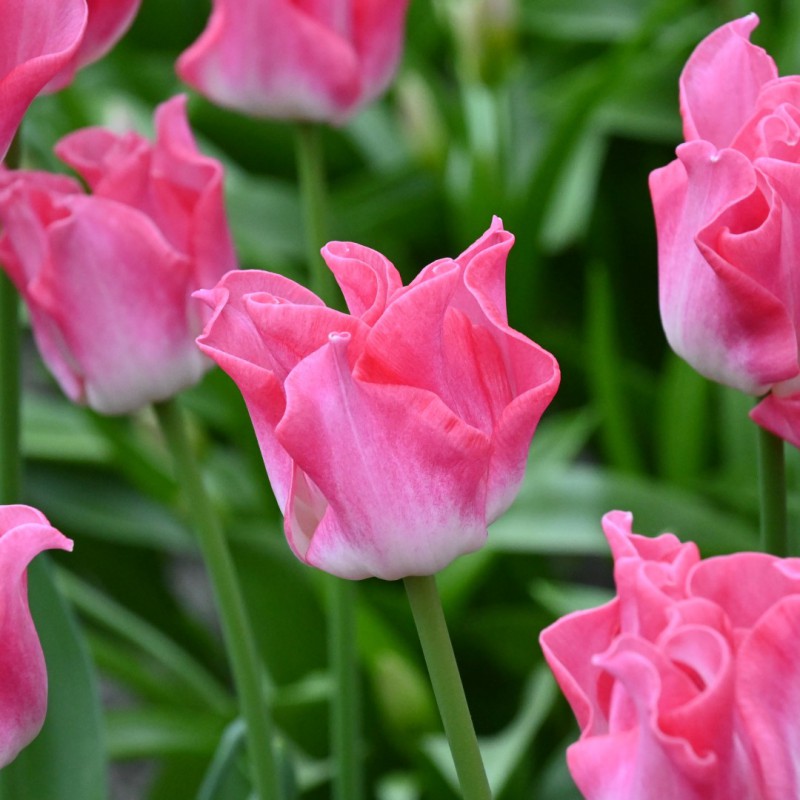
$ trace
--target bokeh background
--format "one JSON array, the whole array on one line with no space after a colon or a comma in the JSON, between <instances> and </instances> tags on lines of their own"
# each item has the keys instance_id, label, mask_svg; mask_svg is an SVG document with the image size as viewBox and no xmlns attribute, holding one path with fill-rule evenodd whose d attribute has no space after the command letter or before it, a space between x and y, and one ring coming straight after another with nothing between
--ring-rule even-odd
<instances>
[{"instance_id":1,"label":"bokeh background","mask_svg":"<svg viewBox=\"0 0 800 800\"><path fill-rule=\"evenodd\" d=\"M642 534L671 530L698 543L704 555L757 547L755 428L746 417L751 400L704 381L668 351L658 317L655 233L647 186L648 172L669 162L682 138L678 106L678 74L694 46L718 25L755 10L762 20L752 39L772 53L783 75L800 71L800 3L776 0L412 0L402 68L386 97L324 138L331 189L331 238L356 241L382 251L409 280L429 261L458 254L483 233L495 213L518 238L508 265L510 323L558 356L563 385L535 438L525 486L513 508L491 528L488 547L451 565L439 579L464 682L499 800L578 798L563 757L578 729L541 658L539 630L567 611L604 602L612 593L611 568L599 518L613 507L632 511ZM67 602L32 585L32 601L51 664L51 716L25 762L5 770L6 800L24 796L47 800L128 800L212 800L201 788L212 763L223 800L245 800L240 736L211 596L157 427L148 413L132 418L104 418L68 404L45 372L28 335L24 361L25 501L39 507L77 546L51 567ZM185 397L207 479L226 522L269 677L275 716L282 732L286 774L303 800L328 798L325 577L295 561L288 549L244 405L231 381L216 369ZM446 800L458 797L402 585L368 580L360 585L358 621L369 799ZM59 137L89 123L149 131L154 105L183 90L173 62L203 29L211 6L207 0L146 0L132 29L107 59L81 72L68 90L36 101L24 124L27 164L62 171L50 148ZM226 164L228 212L241 264L307 279L291 126L249 119L192 95L189 116L202 148ZM789 451L790 520L798 523L798 457ZM111 762L111 789L104 789L105 760Z\"/></svg>"}]
</instances>

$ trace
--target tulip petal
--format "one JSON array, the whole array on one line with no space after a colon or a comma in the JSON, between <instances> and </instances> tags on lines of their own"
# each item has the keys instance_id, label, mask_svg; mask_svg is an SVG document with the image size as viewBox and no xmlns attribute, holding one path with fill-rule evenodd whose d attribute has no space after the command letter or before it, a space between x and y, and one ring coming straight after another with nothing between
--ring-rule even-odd
<instances>
[{"instance_id":1,"label":"tulip petal","mask_svg":"<svg viewBox=\"0 0 800 800\"><path fill-rule=\"evenodd\" d=\"M758 623L758 619L786 594L800 593L800 576L795 578L775 568L782 562L777 557L762 553L735 553L727 556L706 559L697 564L692 572L689 585L692 596L705 598L723 607L732 627L748 630Z\"/></svg>"},{"instance_id":2,"label":"tulip petal","mask_svg":"<svg viewBox=\"0 0 800 800\"><path fill-rule=\"evenodd\" d=\"M219 104L260 116L320 120L330 120L348 111L358 98L359 85L357 56L350 42L296 5L286 0L214 0L213 10L207 28L196 42L180 56L176 67L180 77Z\"/></svg>"},{"instance_id":3,"label":"tulip petal","mask_svg":"<svg viewBox=\"0 0 800 800\"><path fill-rule=\"evenodd\" d=\"M379 386L353 379L347 354L350 334L332 334L329 343L302 361L286 380L287 412L277 428L277 438L320 494L313 498L307 483L291 495L285 514L287 538L298 556L308 563L344 578L358 579L373 576L391 580L411 575L434 573L461 554L480 548L486 538L485 499L489 444L487 437L455 417L434 395L405 387ZM298 513L296 502L303 502L303 513Z\"/></svg>"},{"instance_id":4,"label":"tulip petal","mask_svg":"<svg viewBox=\"0 0 800 800\"><path fill-rule=\"evenodd\" d=\"M800 595L794 594L783 599L768 610L742 643L738 657L738 693L743 714L761 765L765 787L761 800L777 800L800 796L800 733L797 722L800 712L800 682L797 678L797 649L800 638Z\"/></svg>"},{"instance_id":5,"label":"tulip petal","mask_svg":"<svg viewBox=\"0 0 800 800\"><path fill-rule=\"evenodd\" d=\"M796 447L800 449L800 393L784 397L771 393L752 409L749 415L752 420L765 429Z\"/></svg>"},{"instance_id":6,"label":"tulip petal","mask_svg":"<svg viewBox=\"0 0 800 800\"><path fill-rule=\"evenodd\" d=\"M651 174L650 183L658 231L659 263L659 296L662 320L670 346L704 376L752 394L761 394L774 383L792 378L797 372L798 349L793 323L786 305L770 290L781 280L764 274L772 262L764 253L772 253L781 241L774 236L780 209L768 207L751 163L740 153L729 149L718 152L707 142L696 141L678 147L679 160Z\"/></svg>"},{"instance_id":7,"label":"tulip petal","mask_svg":"<svg viewBox=\"0 0 800 800\"><path fill-rule=\"evenodd\" d=\"M0 673L4 677L0 683L0 768L5 766L38 734L44 720L47 700L47 678L44 658L28 607L25 570L32 559L46 549L72 550L72 542L50 526L45 517L34 509L24 506L0 506L0 639L3 643L0 653Z\"/></svg>"},{"instance_id":8,"label":"tulip petal","mask_svg":"<svg viewBox=\"0 0 800 800\"><path fill-rule=\"evenodd\" d=\"M225 275L215 289L194 294L214 310L204 332L197 340L199 348L230 375L240 389L251 416L272 487L281 508L286 504L292 478L291 460L275 437L274 430L286 409L283 381L302 359L325 344L331 331L348 330L360 343L366 334L360 321L325 306L317 296L298 284L282 276L257 270L231 272Z\"/></svg>"},{"instance_id":9,"label":"tulip petal","mask_svg":"<svg viewBox=\"0 0 800 800\"><path fill-rule=\"evenodd\" d=\"M43 356L58 377L69 369L80 387L81 396L72 398L86 401L95 409L108 414L124 413L155 400L163 399L196 382L208 366L188 335L188 261L169 247L149 219L119 203L78 196L65 199L71 215L51 225L47 236L48 251L37 276L22 290L35 323L34 331ZM45 321L58 331L64 346L54 349L50 337L39 338L39 323ZM77 313L89 297L101 296L105 302L93 304L91 316ZM148 375L150 382L144 383L141 375Z\"/></svg>"},{"instance_id":10,"label":"tulip petal","mask_svg":"<svg viewBox=\"0 0 800 800\"><path fill-rule=\"evenodd\" d=\"M763 49L749 43L749 35L760 21L754 13L716 29L698 45L683 70L680 81L680 103L684 124L684 138L688 141L695 139L704 139L721 148L730 146L738 132L749 118L755 106L760 89L767 82L777 77L777 69L771 57Z\"/></svg>"},{"instance_id":11,"label":"tulip petal","mask_svg":"<svg viewBox=\"0 0 800 800\"><path fill-rule=\"evenodd\" d=\"M3 16L0 28L0 162L5 157L14 135L30 103L45 86L72 58L78 49L87 26L87 12L85 0L65 0L57 6L51 0L12 0L3 4Z\"/></svg>"},{"instance_id":12,"label":"tulip petal","mask_svg":"<svg viewBox=\"0 0 800 800\"><path fill-rule=\"evenodd\" d=\"M86 0L88 7L88 18L85 32L80 42L80 46L71 59L50 81L46 88L46 92L55 92L65 87L73 80L76 70L98 60L107 53L129 28L140 6L141 0Z\"/></svg>"},{"instance_id":13,"label":"tulip petal","mask_svg":"<svg viewBox=\"0 0 800 800\"><path fill-rule=\"evenodd\" d=\"M402 289L402 279L394 266L382 255L376 251L354 243L338 242L330 242L322 250L322 256L333 273L343 293L351 314L360 318L368 325L372 326L383 313L395 293Z\"/></svg>"},{"instance_id":14,"label":"tulip petal","mask_svg":"<svg viewBox=\"0 0 800 800\"><path fill-rule=\"evenodd\" d=\"M573 711L583 734L590 737L608 732L609 696L611 685L606 674L594 661L592 657L608 650L619 631L619 603L616 598L601 607L575 612L560 619L543 630L539 640L546 660Z\"/></svg>"}]
</instances>

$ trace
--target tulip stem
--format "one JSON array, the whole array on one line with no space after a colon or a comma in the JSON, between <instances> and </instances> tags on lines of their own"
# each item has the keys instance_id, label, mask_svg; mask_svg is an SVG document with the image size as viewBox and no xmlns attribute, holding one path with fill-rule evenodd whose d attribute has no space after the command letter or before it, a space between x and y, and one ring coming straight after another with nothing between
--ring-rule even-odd
<instances>
[{"instance_id":1,"label":"tulip stem","mask_svg":"<svg viewBox=\"0 0 800 800\"><path fill-rule=\"evenodd\" d=\"M5 273L0 273L0 437L0 504L20 503L21 468L20 459L20 357L19 302L15 287Z\"/></svg>"},{"instance_id":2,"label":"tulip stem","mask_svg":"<svg viewBox=\"0 0 800 800\"><path fill-rule=\"evenodd\" d=\"M335 680L334 691L331 701L331 750L335 757L336 771L333 780L333 796L339 800L360 800L363 796L361 771L360 712L360 697L355 638L355 612L356 586L353 582L331 576L329 586L329 631L328 650L331 669Z\"/></svg>"},{"instance_id":3,"label":"tulip stem","mask_svg":"<svg viewBox=\"0 0 800 800\"><path fill-rule=\"evenodd\" d=\"M759 427L759 459L761 546L764 551L780 557L787 557L790 551L788 537L784 444L782 439L763 428Z\"/></svg>"},{"instance_id":4,"label":"tulip stem","mask_svg":"<svg viewBox=\"0 0 800 800\"><path fill-rule=\"evenodd\" d=\"M189 440L186 423L182 410L176 401L170 400L153 406L175 463L175 468L196 533L213 589L243 717L247 726L247 740L257 800L273 800L281 796L272 740L272 723L262 690L262 671L247 611L237 578L235 567L220 521L207 493Z\"/></svg>"},{"instance_id":5,"label":"tulip stem","mask_svg":"<svg viewBox=\"0 0 800 800\"><path fill-rule=\"evenodd\" d=\"M296 128L296 153L300 193L303 210L304 233L311 290L330 306L335 307L340 305L339 292L333 275L320 256L320 249L328 240L328 202L321 126L310 123L297 123Z\"/></svg>"},{"instance_id":6,"label":"tulip stem","mask_svg":"<svg viewBox=\"0 0 800 800\"><path fill-rule=\"evenodd\" d=\"M0 504L21 503L21 462L20 439L21 372L20 349L21 338L20 331L19 298L15 287L4 271L0 268ZM6 168L13 169L19 166L21 158L21 144L18 130L4 161Z\"/></svg>"},{"instance_id":7,"label":"tulip stem","mask_svg":"<svg viewBox=\"0 0 800 800\"><path fill-rule=\"evenodd\" d=\"M434 576L405 577L405 585L434 692L456 769L464 800L491 800L492 796L455 658Z\"/></svg>"}]
</instances>

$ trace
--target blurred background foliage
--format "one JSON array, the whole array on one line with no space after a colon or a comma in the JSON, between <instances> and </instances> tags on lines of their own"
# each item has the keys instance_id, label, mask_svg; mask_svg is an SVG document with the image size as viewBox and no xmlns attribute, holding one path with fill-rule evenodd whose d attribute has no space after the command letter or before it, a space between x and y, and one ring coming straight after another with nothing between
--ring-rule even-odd
<instances>
[{"instance_id":1,"label":"blurred background foliage","mask_svg":"<svg viewBox=\"0 0 800 800\"><path fill-rule=\"evenodd\" d=\"M612 508L631 510L641 533L670 530L698 542L704 555L756 548L755 432L746 416L749 400L705 382L668 352L658 318L656 249L647 173L671 160L681 139L677 76L691 50L712 28L754 10L762 18L753 38L774 56L783 75L800 71L800 4L768 0L412 0L403 68L388 95L341 129L326 130L324 142L331 185L331 238L359 241L385 253L408 279L431 260L459 253L483 233L495 213L518 238L508 266L510 323L558 356L563 387L537 432L525 485L514 507L492 527L488 547L451 565L439 580L473 712L498 800L577 798L563 755L578 730L543 663L537 633L561 614L611 597L611 570L599 517ZM152 417L103 418L67 404L46 376L28 336L24 365L25 498L77 543L73 555L58 558L54 573L63 598L32 585L34 610L51 662L51 713L42 737L3 775L4 800L245 799L248 791L241 767L242 739L210 594L162 442ZM216 369L185 397L208 481L225 519L268 673L268 691L281 732L285 774L303 800L329 797L326 707L330 684L325 663L325 577L298 563L289 552L245 409L234 385ZM361 585L359 615L368 796L385 800L446 800L458 796L401 585L368 580ZM205 0L145 0L134 27L107 59L80 73L71 89L36 101L23 127L28 163L39 168L62 169L50 150L59 136L90 123L150 131L153 106L182 89L173 62L203 28L211 5ZM242 267L271 269L304 281L303 244L291 127L223 111L194 95L189 115L202 147L226 164L229 213ZM800 467L795 450L789 453L789 487L796 486ZM800 510L796 492L789 498L795 528Z\"/></svg>"}]
</instances>

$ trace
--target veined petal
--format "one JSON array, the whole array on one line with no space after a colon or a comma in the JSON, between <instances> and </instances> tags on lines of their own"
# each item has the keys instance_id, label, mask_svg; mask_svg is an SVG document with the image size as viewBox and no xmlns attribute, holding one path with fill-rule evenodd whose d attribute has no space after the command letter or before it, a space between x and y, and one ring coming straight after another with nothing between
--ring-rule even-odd
<instances>
[{"instance_id":1,"label":"veined petal","mask_svg":"<svg viewBox=\"0 0 800 800\"><path fill-rule=\"evenodd\" d=\"M277 429L278 439L326 502L311 500L306 485L291 497L285 513L288 540L300 558L338 576L356 579L373 576L391 580L411 575L434 574L459 555L479 548L486 538L485 499L489 439L457 418L432 394L407 387L379 386L353 379L347 355L349 334L332 334L329 343L302 361L286 380L287 409ZM316 509L316 514L297 513L297 500L304 501L304 511Z\"/></svg>"}]
</instances>

